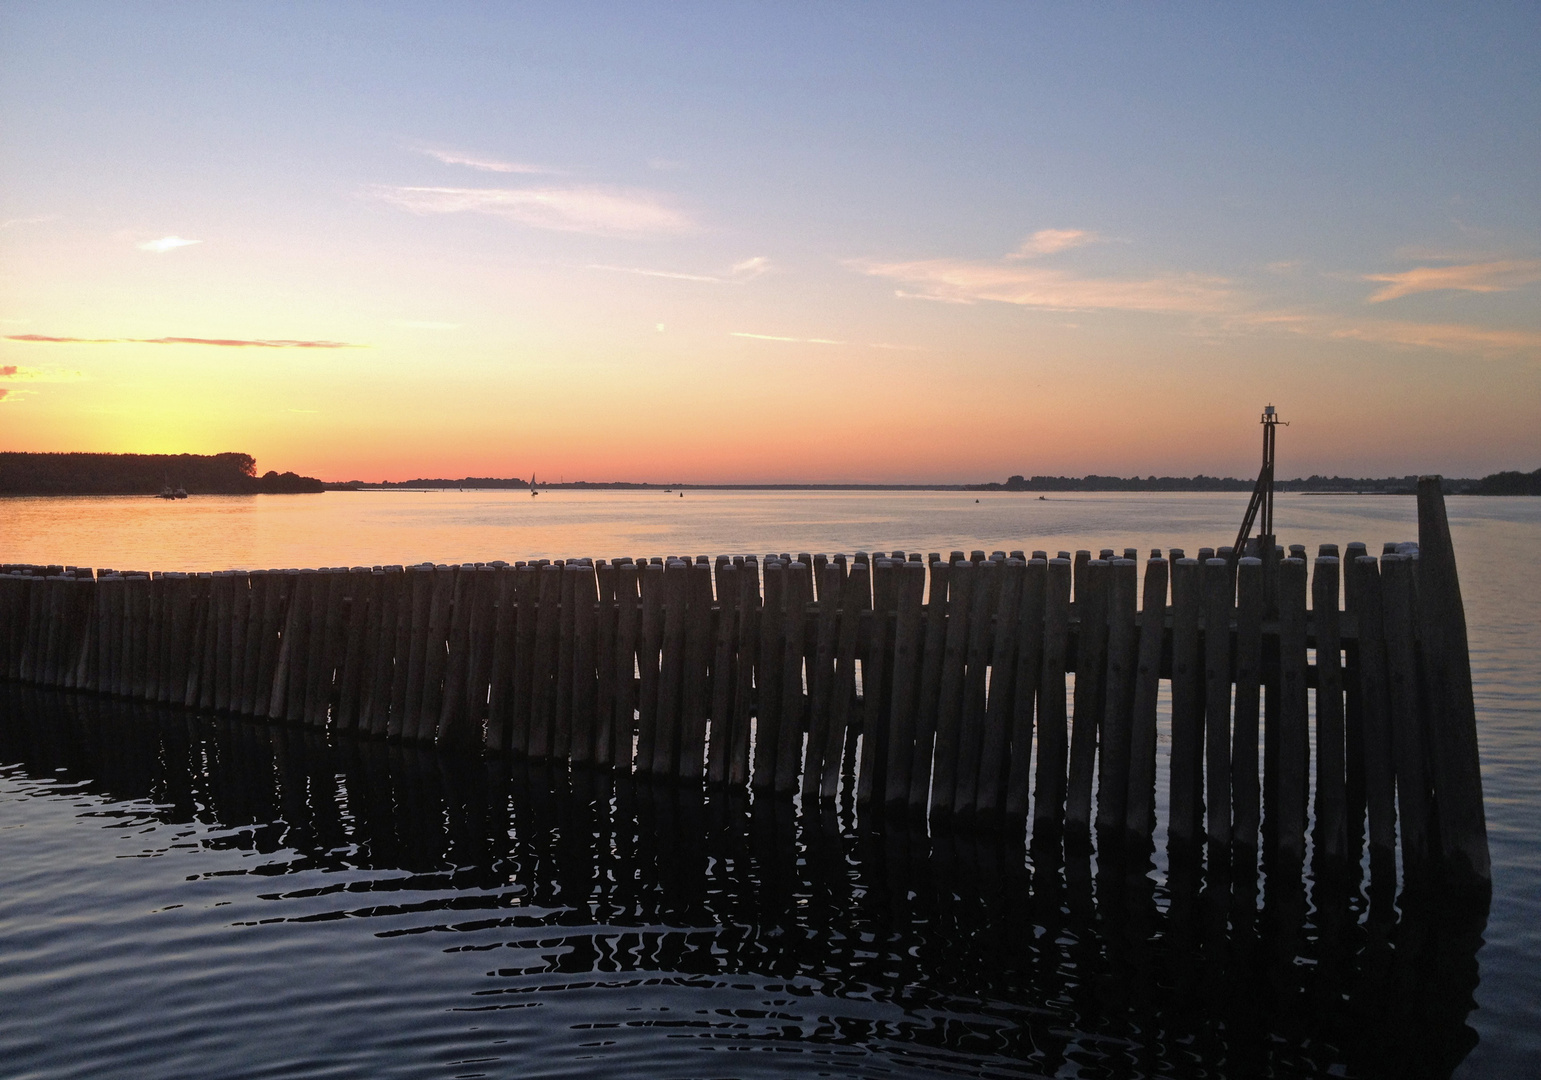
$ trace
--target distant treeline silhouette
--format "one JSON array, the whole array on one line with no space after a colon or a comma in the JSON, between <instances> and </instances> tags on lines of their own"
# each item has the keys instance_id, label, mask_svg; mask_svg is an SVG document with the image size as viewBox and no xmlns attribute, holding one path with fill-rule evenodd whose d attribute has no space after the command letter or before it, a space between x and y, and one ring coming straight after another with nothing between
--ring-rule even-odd
<instances>
[{"instance_id":1,"label":"distant treeline silhouette","mask_svg":"<svg viewBox=\"0 0 1541 1080\"><path fill-rule=\"evenodd\" d=\"M243 453L157 455L149 454L0 452L0 494L25 495L156 495L166 486L183 488L191 495L281 493L310 493L325 490L320 480L291 472L256 474L254 457Z\"/></svg>"},{"instance_id":2,"label":"distant treeline silhouette","mask_svg":"<svg viewBox=\"0 0 1541 1080\"><path fill-rule=\"evenodd\" d=\"M1091 474L1084 477L1014 475L1005 481L963 486L967 490L1044 492L1097 491L1238 492L1252 490L1254 479L1220 478L1201 474L1191 477L1122 477ZM1275 489L1279 491L1309 492L1414 494L1418 476L1371 478L1330 477L1317 474L1307 477L1275 480ZM1501 472L1479 479L1444 479L1442 485L1445 494L1519 495L1541 495L1541 470L1531 473Z\"/></svg>"}]
</instances>

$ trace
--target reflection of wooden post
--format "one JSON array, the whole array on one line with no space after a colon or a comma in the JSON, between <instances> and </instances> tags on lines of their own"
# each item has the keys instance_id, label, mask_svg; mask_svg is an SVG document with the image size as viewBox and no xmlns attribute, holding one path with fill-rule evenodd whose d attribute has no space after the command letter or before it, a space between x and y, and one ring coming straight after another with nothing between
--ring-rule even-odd
<instances>
[{"instance_id":1,"label":"reflection of wooden post","mask_svg":"<svg viewBox=\"0 0 1541 1080\"><path fill-rule=\"evenodd\" d=\"M1430 695L1428 717L1442 854L1448 869L1482 887L1491 888L1491 866L1486 830L1467 630L1452 541L1439 476L1425 476L1418 480L1419 552L1417 578L1419 627Z\"/></svg>"}]
</instances>

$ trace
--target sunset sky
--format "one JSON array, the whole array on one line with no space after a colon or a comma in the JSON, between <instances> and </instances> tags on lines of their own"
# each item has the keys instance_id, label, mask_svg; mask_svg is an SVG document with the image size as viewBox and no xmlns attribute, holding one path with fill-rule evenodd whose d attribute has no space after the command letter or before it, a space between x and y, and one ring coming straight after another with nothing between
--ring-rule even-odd
<instances>
[{"instance_id":1,"label":"sunset sky","mask_svg":"<svg viewBox=\"0 0 1541 1080\"><path fill-rule=\"evenodd\" d=\"M268 467L342 480L478 475L674 481L977 481L1021 473L1253 474L1261 406L1272 401L1293 425L1280 436L1281 473L1472 475L1541 466L1541 10L1535 3L1462 5L870 4L84 4L9 2L0 7L0 450L247 451Z\"/></svg>"}]
</instances>

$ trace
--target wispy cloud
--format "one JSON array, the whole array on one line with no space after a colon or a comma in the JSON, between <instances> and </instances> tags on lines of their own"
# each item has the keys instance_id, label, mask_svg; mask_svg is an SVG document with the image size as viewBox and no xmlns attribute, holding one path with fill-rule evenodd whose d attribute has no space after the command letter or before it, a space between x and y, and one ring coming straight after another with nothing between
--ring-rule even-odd
<instances>
[{"instance_id":1,"label":"wispy cloud","mask_svg":"<svg viewBox=\"0 0 1541 1080\"><path fill-rule=\"evenodd\" d=\"M1224 324L1234 329L1253 329L1289 333L1325 340L1358 341L1392 347L1426 349L1465 354L1505 355L1532 353L1541 359L1541 332L1507 329L1496 329L1452 323L1435 324L1406 321L1352 318L1288 310L1266 310L1234 315Z\"/></svg>"},{"instance_id":2,"label":"wispy cloud","mask_svg":"<svg viewBox=\"0 0 1541 1080\"><path fill-rule=\"evenodd\" d=\"M610 236L645 236L681 234L693 230L692 222L653 193L593 186L522 188L477 188L381 186L372 189L375 196L397 207L419 214L478 213L537 228Z\"/></svg>"},{"instance_id":3,"label":"wispy cloud","mask_svg":"<svg viewBox=\"0 0 1541 1080\"><path fill-rule=\"evenodd\" d=\"M768 272L770 268L769 260L764 257L753 257L734 264L726 274L714 275L605 264L588 264L585 269L624 273L652 277L715 284L741 284L754 279Z\"/></svg>"},{"instance_id":4,"label":"wispy cloud","mask_svg":"<svg viewBox=\"0 0 1541 1080\"><path fill-rule=\"evenodd\" d=\"M1100 239L1095 233L1077 229L1044 229L1036 232L1024 239L1017 249L1006 257L1010 259L1024 259L1057 252L1095 242Z\"/></svg>"},{"instance_id":5,"label":"wispy cloud","mask_svg":"<svg viewBox=\"0 0 1541 1080\"><path fill-rule=\"evenodd\" d=\"M462 151L431 148L418 148L419 152L431 157L445 164L464 166L483 171L510 174L552 174L554 170L539 166L523 163L504 161L481 155Z\"/></svg>"},{"instance_id":6,"label":"wispy cloud","mask_svg":"<svg viewBox=\"0 0 1541 1080\"><path fill-rule=\"evenodd\" d=\"M31 368L12 364L0 366L0 380L11 381L56 383L79 381L85 377L83 372L77 370L47 369Z\"/></svg>"},{"instance_id":7,"label":"wispy cloud","mask_svg":"<svg viewBox=\"0 0 1541 1080\"><path fill-rule=\"evenodd\" d=\"M1098 309L1155 312L1218 312L1233 305L1224 279L1192 274L1135 279L1095 278L1050 268L945 258L902 262L851 260L845 264L862 273L891 280L899 284L898 296L964 304L989 301L1056 310Z\"/></svg>"},{"instance_id":8,"label":"wispy cloud","mask_svg":"<svg viewBox=\"0 0 1541 1080\"><path fill-rule=\"evenodd\" d=\"M30 334L6 335L6 340L31 343L109 345L114 344L195 345L244 348L329 349L364 348L370 347L360 344L321 340L237 339L218 339L193 337L129 338L88 339L84 338Z\"/></svg>"},{"instance_id":9,"label":"wispy cloud","mask_svg":"<svg viewBox=\"0 0 1541 1080\"><path fill-rule=\"evenodd\" d=\"M810 338L752 333L748 332L730 332L729 336L748 339L788 343L802 343L828 345L844 345L848 342L830 339Z\"/></svg>"},{"instance_id":10,"label":"wispy cloud","mask_svg":"<svg viewBox=\"0 0 1541 1080\"><path fill-rule=\"evenodd\" d=\"M1388 283L1368 298L1369 303L1382 302L1422 292L1452 290L1486 293L1512 290L1541 280L1541 260L1496 260L1445 266L1423 266L1392 274L1365 275L1364 280Z\"/></svg>"},{"instance_id":11,"label":"wispy cloud","mask_svg":"<svg viewBox=\"0 0 1541 1080\"><path fill-rule=\"evenodd\" d=\"M172 235L138 244L139 249L153 253L162 254L176 249L201 243L203 241L187 239Z\"/></svg>"},{"instance_id":12,"label":"wispy cloud","mask_svg":"<svg viewBox=\"0 0 1541 1080\"><path fill-rule=\"evenodd\" d=\"M0 222L0 229L8 229L16 226L46 223L58 219L59 214L48 214L44 215L37 215L7 219Z\"/></svg>"}]
</instances>

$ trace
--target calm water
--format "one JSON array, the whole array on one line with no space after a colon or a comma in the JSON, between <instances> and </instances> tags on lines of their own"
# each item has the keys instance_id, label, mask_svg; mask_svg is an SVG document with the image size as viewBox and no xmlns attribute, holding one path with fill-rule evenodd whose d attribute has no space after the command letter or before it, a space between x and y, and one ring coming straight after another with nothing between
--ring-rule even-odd
<instances>
[{"instance_id":1,"label":"calm water","mask_svg":"<svg viewBox=\"0 0 1541 1080\"><path fill-rule=\"evenodd\" d=\"M1450 500L1470 624L1496 889L1486 925L1411 909L1391 931L1363 905L1265 890L1260 911L1168 896L1164 870L1024 855L974 838L856 831L848 816L800 819L780 808L444 755L69 696L0 688L0 1072L18 1076L922 1076L1356 1074L1535 1076L1541 1065L1541 727L1540 500ZM626 554L1184 546L1227 543L1245 501L1235 496L1023 496L930 494L404 493L158 501L154 499L0 500L0 558L154 570ZM1278 506L1281 540L1308 544L1416 537L1411 499L1288 496Z\"/></svg>"}]
</instances>

